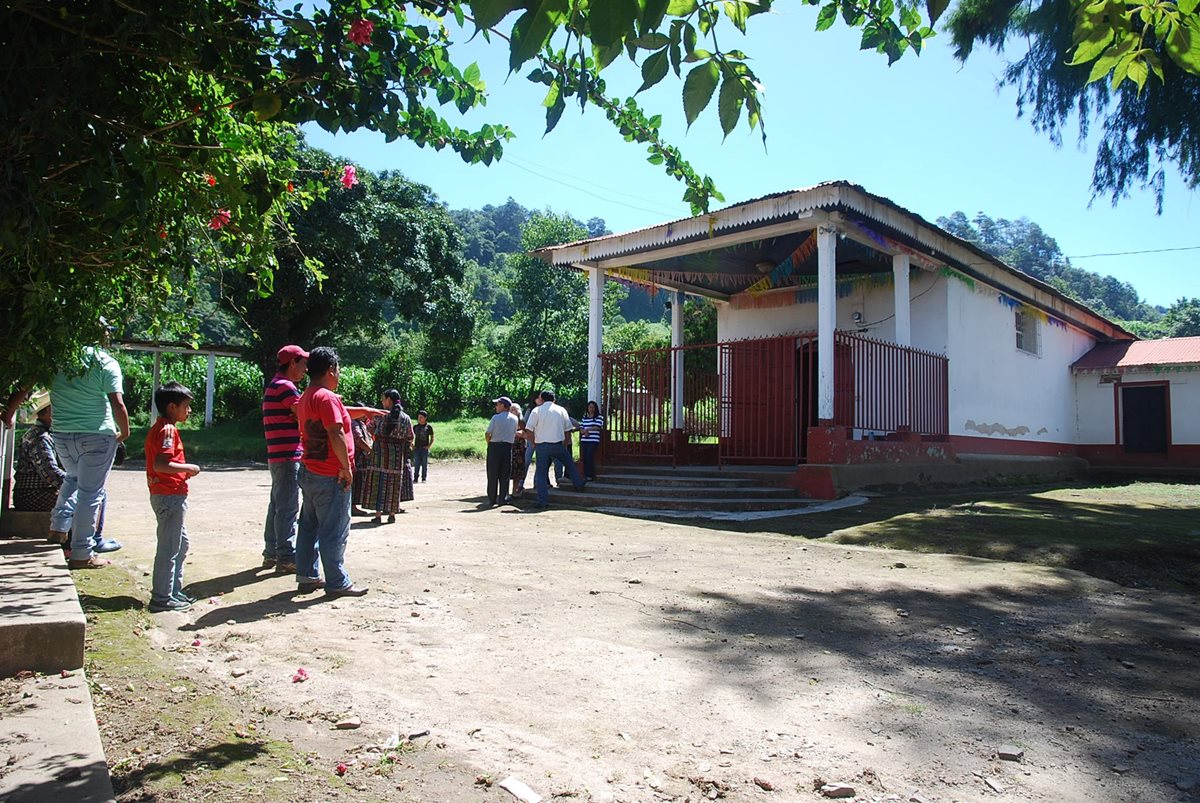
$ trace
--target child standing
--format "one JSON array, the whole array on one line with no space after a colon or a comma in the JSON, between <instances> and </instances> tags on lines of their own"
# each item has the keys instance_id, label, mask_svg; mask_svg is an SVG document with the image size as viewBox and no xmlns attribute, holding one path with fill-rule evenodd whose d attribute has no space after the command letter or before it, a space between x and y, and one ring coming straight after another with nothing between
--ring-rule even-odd
<instances>
[{"instance_id":1,"label":"child standing","mask_svg":"<svg viewBox=\"0 0 1200 803\"><path fill-rule=\"evenodd\" d=\"M414 482L427 480L429 452L434 440L434 429L428 422L427 412L421 409L418 413L418 422L413 428L414 433L413 462Z\"/></svg>"},{"instance_id":2,"label":"child standing","mask_svg":"<svg viewBox=\"0 0 1200 803\"><path fill-rule=\"evenodd\" d=\"M184 610L196 601L182 592L182 571L189 544L184 519L187 508L188 479L201 472L198 466L185 462L184 448L176 425L188 420L193 394L179 382L167 382L155 392L155 405L161 415L148 433L145 442L146 469L151 505L157 520L157 546L152 575L152 591L149 611L153 613Z\"/></svg>"}]
</instances>

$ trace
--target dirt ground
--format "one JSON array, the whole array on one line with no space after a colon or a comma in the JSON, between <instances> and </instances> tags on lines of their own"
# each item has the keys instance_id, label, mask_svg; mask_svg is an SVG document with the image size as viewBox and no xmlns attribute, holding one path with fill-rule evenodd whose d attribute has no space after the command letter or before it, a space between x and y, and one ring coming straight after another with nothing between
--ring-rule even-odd
<instances>
[{"instance_id":1,"label":"dirt ground","mask_svg":"<svg viewBox=\"0 0 1200 803\"><path fill-rule=\"evenodd\" d=\"M483 464L437 464L398 523L376 527L356 518L346 559L351 577L371 590L364 599L325 601L321 595L297 596L294 580L258 570L269 476L264 468L209 469L193 480L187 523L193 547L184 578L202 602L186 613L156 615L152 639L198 681L261 713L259 726L329 767L346 761L349 770L332 794L349 800L512 801L497 784L512 775L543 796L589 801L814 800L821 782L850 784L860 800L1164 801L1200 798L1200 606L1195 596L1126 589L1079 573L976 559L839 546L774 534L721 532L683 523L625 519L553 506L545 512L482 508ZM115 557L148 591L155 527L140 472L120 469L111 477L108 532L126 545ZM370 746L421 732L389 787L359 783L386 754ZM334 730L332 722L353 715L363 722L356 730ZM301 666L310 679L292 682Z\"/></svg>"}]
</instances>

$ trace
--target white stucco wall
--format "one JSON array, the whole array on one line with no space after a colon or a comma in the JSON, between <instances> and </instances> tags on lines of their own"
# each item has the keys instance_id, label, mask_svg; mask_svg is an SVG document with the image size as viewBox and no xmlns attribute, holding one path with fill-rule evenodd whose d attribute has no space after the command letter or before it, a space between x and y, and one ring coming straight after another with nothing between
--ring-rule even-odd
<instances>
[{"instance_id":1,"label":"white stucco wall","mask_svg":"<svg viewBox=\"0 0 1200 803\"><path fill-rule=\"evenodd\" d=\"M977 292L960 281L948 281L948 347L950 386L950 435L1073 444L1077 435L1074 382L1069 366L1095 344L1093 338L1074 329L1039 322L1040 355L1034 356L1016 348L1014 310L998 301L995 290Z\"/></svg>"},{"instance_id":2,"label":"white stucco wall","mask_svg":"<svg viewBox=\"0 0 1200 803\"><path fill-rule=\"evenodd\" d=\"M729 303L718 304L718 339L722 341L771 336L796 332L815 331L817 327L817 306L815 302L765 309L734 309ZM946 351L946 279L934 274L921 273L911 276L910 289L913 347L939 353ZM895 336L894 301L893 286L855 288L847 297L836 299L836 329L852 331L865 328L867 337L894 342ZM856 324L853 317L855 312L861 313L863 325Z\"/></svg>"},{"instance_id":3,"label":"white stucco wall","mask_svg":"<svg viewBox=\"0 0 1200 803\"><path fill-rule=\"evenodd\" d=\"M1170 435L1172 445L1200 445L1200 416L1196 415L1200 407L1200 371L1190 371L1155 373L1151 370L1139 371L1126 371L1121 377L1122 384L1169 381ZM1101 383L1101 374L1090 373L1074 376L1075 400L1078 444L1107 445L1116 443L1116 428L1113 383Z\"/></svg>"}]
</instances>

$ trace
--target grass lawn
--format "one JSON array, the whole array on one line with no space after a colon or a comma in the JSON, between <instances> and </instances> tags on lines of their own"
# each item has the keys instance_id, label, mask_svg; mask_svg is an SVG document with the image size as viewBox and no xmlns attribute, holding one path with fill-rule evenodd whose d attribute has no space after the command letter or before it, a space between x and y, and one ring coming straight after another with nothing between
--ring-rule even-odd
<instances>
[{"instance_id":1,"label":"grass lawn","mask_svg":"<svg viewBox=\"0 0 1200 803\"><path fill-rule=\"evenodd\" d=\"M1075 569L1128 586L1200 592L1200 484L1132 482L1112 485L1062 485L1023 490L995 488L956 491L939 494L904 493L872 498L861 507L788 519L774 528L781 532L836 543L865 545L917 552L958 554Z\"/></svg>"},{"instance_id":2,"label":"grass lawn","mask_svg":"<svg viewBox=\"0 0 1200 803\"><path fill-rule=\"evenodd\" d=\"M211 428L204 428L202 417L191 418L182 428L185 449L189 460L202 464L224 463L265 462L265 446L260 416L255 412L241 419L215 423ZM441 422L431 421L436 434L430 460L459 459L483 459L485 455L484 433L488 420L484 418L466 418ZM131 459L140 460L148 427L133 427L129 441Z\"/></svg>"}]
</instances>

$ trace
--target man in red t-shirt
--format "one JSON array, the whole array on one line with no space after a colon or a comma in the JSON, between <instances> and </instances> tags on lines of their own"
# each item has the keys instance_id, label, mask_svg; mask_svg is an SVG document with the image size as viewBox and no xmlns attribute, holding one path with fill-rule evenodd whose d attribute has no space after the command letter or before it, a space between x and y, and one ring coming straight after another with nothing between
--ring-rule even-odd
<instances>
[{"instance_id":1,"label":"man in red t-shirt","mask_svg":"<svg viewBox=\"0 0 1200 803\"><path fill-rule=\"evenodd\" d=\"M344 567L344 552L350 529L354 447L350 424L352 419L382 415L384 411L372 408L346 407L335 392L339 379L339 359L335 349L320 346L310 352L308 358L309 384L295 408L299 425L303 451L300 485L303 495L296 542L296 572L300 593L309 593L323 587L327 596L364 596L368 589L353 584ZM320 579L318 558L324 570L325 580Z\"/></svg>"}]
</instances>

